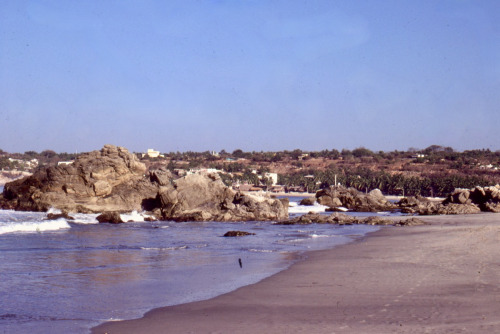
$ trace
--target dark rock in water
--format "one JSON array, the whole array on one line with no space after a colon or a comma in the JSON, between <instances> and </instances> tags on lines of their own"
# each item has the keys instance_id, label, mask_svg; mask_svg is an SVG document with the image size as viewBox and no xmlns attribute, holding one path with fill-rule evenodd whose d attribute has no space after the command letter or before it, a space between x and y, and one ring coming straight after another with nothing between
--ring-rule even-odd
<instances>
[{"instance_id":1,"label":"dark rock in water","mask_svg":"<svg viewBox=\"0 0 500 334\"><path fill-rule=\"evenodd\" d=\"M318 203L332 208L337 207L344 207L350 210L360 212L374 212L391 210L396 208L396 206L388 201L379 189L375 189L366 194L365 194L353 188L337 187L332 187L319 190L316 194L316 198Z\"/></svg>"},{"instance_id":2,"label":"dark rock in water","mask_svg":"<svg viewBox=\"0 0 500 334\"><path fill-rule=\"evenodd\" d=\"M242 236L255 235L255 233L246 232L242 231L228 231L222 236L227 237L238 237Z\"/></svg>"},{"instance_id":3,"label":"dark rock in water","mask_svg":"<svg viewBox=\"0 0 500 334\"><path fill-rule=\"evenodd\" d=\"M30 211L46 211L52 207L69 212L96 213L108 211L126 212L146 210L165 220L186 221L239 221L262 220L283 220L288 218L288 199L276 199L266 195L243 194L236 192L224 185L218 174L201 175L195 174L175 179L169 171L164 169L154 170L146 174L146 166L125 148L106 144L102 150L81 154L72 164L45 168L26 178L7 183L0 199L0 208Z\"/></svg>"},{"instance_id":4,"label":"dark rock in water","mask_svg":"<svg viewBox=\"0 0 500 334\"><path fill-rule=\"evenodd\" d=\"M99 223L106 223L117 224L124 223L124 222L121 218L120 213L115 211L111 211L113 212L104 212L95 218L97 219Z\"/></svg>"},{"instance_id":5,"label":"dark rock in water","mask_svg":"<svg viewBox=\"0 0 500 334\"><path fill-rule=\"evenodd\" d=\"M48 213L46 218L44 219L47 220L56 220L62 218L66 219L67 220L73 220L75 219L66 212L63 212L59 214L49 213Z\"/></svg>"},{"instance_id":6,"label":"dark rock in water","mask_svg":"<svg viewBox=\"0 0 500 334\"><path fill-rule=\"evenodd\" d=\"M305 198L300 201L299 204L299 205L308 206L313 206L315 204L316 200L316 198L314 197L308 197L310 198Z\"/></svg>"}]
</instances>

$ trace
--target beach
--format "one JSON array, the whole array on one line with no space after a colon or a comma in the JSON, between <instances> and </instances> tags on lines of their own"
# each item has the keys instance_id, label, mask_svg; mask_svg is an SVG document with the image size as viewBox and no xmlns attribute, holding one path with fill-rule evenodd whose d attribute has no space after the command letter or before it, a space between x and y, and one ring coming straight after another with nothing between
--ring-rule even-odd
<instances>
[{"instance_id":1,"label":"beach","mask_svg":"<svg viewBox=\"0 0 500 334\"><path fill-rule=\"evenodd\" d=\"M208 300L161 308L150 311L141 319L106 323L93 329L92 333L275 333L487 333L500 332L500 316L497 311L500 300L500 262L499 258L500 226L500 214L477 214L454 216L419 216L431 225L408 227L386 227L354 242L327 250L308 252L305 259L280 272L257 283Z\"/></svg>"}]
</instances>

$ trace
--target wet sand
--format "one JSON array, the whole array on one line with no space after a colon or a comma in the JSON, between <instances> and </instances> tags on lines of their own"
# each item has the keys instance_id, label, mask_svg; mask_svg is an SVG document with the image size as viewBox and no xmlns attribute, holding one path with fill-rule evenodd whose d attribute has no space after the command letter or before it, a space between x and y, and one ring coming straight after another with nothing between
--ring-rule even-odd
<instances>
[{"instance_id":1,"label":"wet sand","mask_svg":"<svg viewBox=\"0 0 500 334\"><path fill-rule=\"evenodd\" d=\"M329 250L308 253L306 259L295 264L288 269L257 283L209 300L157 309L136 320L107 323L93 329L93 333L287 333L500 333L500 220L500 214L479 214L475 215L420 217L432 225L409 227L386 227L358 241Z\"/></svg>"}]
</instances>

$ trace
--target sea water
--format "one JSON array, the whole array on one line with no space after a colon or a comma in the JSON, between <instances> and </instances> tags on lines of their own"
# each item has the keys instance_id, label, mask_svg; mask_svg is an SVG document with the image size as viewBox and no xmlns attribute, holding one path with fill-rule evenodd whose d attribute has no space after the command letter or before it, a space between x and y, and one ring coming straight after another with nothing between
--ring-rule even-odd
<instances>
[{"instance_id":1,"label":"sea water","mask_svg":"<svg viewBox=\"0 0 500 334\"><path fill-rule=\"evenodd\" d=\"M62 219L45 221L46 213L24 212L0 210L0 333L87 333L91 327L105 321L136 318L153 308L207 299L259 281L286 268L307 251L330 248L350 241L378 228L371 226L295 225L274 225L270 222L245 222L231 223L209 222L144 222L141 214L135 213L121 218L134 221L118 225L98 224L94 215L77 214L74 221ZM229 230L248 231L256 235L234 238L222 237ZM305 210L296 204L296 210Z\"/></svg>"}]
</instances>

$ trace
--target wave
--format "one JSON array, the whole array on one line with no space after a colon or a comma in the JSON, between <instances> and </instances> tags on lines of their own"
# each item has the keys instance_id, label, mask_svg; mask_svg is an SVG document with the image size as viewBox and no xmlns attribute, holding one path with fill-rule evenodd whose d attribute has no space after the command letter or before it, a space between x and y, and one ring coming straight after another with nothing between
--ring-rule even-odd
<instances>
[{"instance_id":1,"label":"wave","mask_svg":"<svg viewBox=\"0 0 500 334\"><path fill-rule=\"evenodd\" d=\"M146 218L152 217L151 216L144 213L139 213L139 212L135 210L130 213L124 214L120 214L121 219L125 222L131 222L129 221L136 222L141 222L145 221L145 217Z\"/></svg>"},{"instance_id":2,"label":"wave","mask_svg":"<svg viewBox=\"0 0 500 334\"><path fill-rule=\"evenodd\" d=\"M45 221L16 222L2 222L0 225L0 234L12 233L27 232L36 232L55 231L64 229L68 229L71 227L66 220L61 218L61 219Z\"/></svg>"},{"instance_id":3,"label":"wave","mask_svg":"<svg viewBox=\"0 0 500 334\"><path fill-rule=\"evenodd\" d=\"M321 205L316 202L314 205L310 206L299 205L291 206L289 207L288 212L291 214L303 214L311 212L325 212L325 211L328 207L329 206Z\"/></svg>"},{"instance_id":4,"label":"wave","mask_svg":"<svg viewBox=\"0 0 500 334\"><path fill-rule=\"evenodd\" d=\"M276 250L262 249L249 249L247 250L251 252L264 253L273 253L277 252Z\"/></svg>"},{"instance_id":5,"label":"wave","mask_svg":"<svg viewBox=\"0 0 500 334\"><path fill-rule=\"evenodd\" d=\"M140 247L141 250L158 250L162 251L167 250L178 250L187 249L190 247L187 245L185 245L183 246L162 247Z\"/></svg>"}]
</instances>

